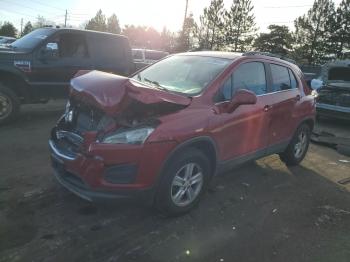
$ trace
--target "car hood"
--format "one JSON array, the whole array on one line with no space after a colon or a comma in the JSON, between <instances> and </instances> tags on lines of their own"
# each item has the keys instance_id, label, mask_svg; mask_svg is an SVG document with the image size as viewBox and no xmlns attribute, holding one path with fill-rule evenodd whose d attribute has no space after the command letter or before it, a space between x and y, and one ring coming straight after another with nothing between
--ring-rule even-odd
<instances>
[{"instance_id":1,"label":"car hood","mask_svg":"<svg viewBox=\"0 0 350 262\"><path fill-rule=\"evenodd\" d=\"M108 73L97 71L80 71L71 81L71 86L70 95L75 99L84 102L102 110L108 115L115 116L127 107L134 100L146 105L163 104L174 104L184 106L188 106L191 102L191 98L177 94L150 87L138 81L125 77Z\"/></svg>"}]
</instances>

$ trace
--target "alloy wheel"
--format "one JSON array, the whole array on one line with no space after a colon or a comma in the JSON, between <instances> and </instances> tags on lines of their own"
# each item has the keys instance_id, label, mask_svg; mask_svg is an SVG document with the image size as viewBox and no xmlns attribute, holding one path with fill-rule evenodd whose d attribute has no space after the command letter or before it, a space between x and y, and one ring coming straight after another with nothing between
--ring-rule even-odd
<instances>
[{"instance_id":1,"label":"alloy wheel","mask_svg":"<svg viewBox=\"0 0 350 262\"><path fill-rule=\"evenodd\" d=\"M177 172L172 182L171 187L171 198L174 204L181 207L187 206L193 202L198 196L201 191L203 184L203 179L204 179L203 175L202 170L198 164L194 163L188 163L181 167Z\"/></svg>"},{"instance_id":2,"label":"alloy wheel","mask_svg":"<svg viewBox=\"0 0 350 262\"><path fill-rule=\"evenodd\" d=\"M297 158L301 158L304 153L306 149L307 145L307 141L308 139L306 131L302 130L301 130L298 136L297 141L294 147L294 156Z\"/></svg>"}]
</instances>

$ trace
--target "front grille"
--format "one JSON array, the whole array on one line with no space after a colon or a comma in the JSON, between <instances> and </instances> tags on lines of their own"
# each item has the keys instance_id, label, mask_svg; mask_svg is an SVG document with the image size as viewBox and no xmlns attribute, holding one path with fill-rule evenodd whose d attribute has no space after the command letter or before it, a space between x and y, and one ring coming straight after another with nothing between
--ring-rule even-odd
<instances>
[{"instance_id":1,"label":"front grille","mask_svg":"<svg viewBox=\"0 0 350 262\"><path fill-rule=\"evenodd\" d=\"M327 89L323 90L321 89L318 96L317 101L317 102L327 104L333 105L346 107L350 107L350 94L349 92L330 90Z\"/></svg>"}]
</instances>

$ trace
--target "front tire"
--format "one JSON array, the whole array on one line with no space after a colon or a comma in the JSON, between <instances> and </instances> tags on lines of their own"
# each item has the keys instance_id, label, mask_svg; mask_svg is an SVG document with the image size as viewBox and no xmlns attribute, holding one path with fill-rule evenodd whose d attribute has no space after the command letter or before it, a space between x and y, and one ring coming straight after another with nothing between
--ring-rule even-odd
<instances>
[{"instance_id":1,"label":"front tire","mask_svg":"<svg viewBox=\"0 0 350 262\"><path fill-rule=\"evenodd\" d=\"M311 131L311 130L308 124L303 124L299 126L290 143L285 151L279 155L281 160L288 166L294 166L299 164L304 158L307 152L309 146Z\"/></svg>"},{"instance_id":2,"label":"front tire","mask_svg":"<svg viewBox=\"0 0 350 262\"><path fill-rule=\"evenodd\" d=\"M209 181L211 169L209 159L200 151L194 148L190 148L180 152L173 156L164 171L155 200L155 207L161 212L169 216L179 215L187 212L197 205Z\"/></svg>"},{"instance_id":3,"label":"front tire","mask_svg":"<svg viewBox=\"0 0 350 262\"><path fill-rule=\"evenodd\" d=\"M7 123L15 119L19 112L20 106L20 102L17 96L13 91L2 84L0 84L0 125L6 123Z\"/></svg>"}]
</instances>

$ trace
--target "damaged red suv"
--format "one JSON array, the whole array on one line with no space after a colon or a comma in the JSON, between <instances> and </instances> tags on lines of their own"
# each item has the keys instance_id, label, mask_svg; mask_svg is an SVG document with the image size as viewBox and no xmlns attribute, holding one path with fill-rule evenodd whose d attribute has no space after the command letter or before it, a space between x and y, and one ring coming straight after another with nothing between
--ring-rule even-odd
<instances>
[{"instance_id":1,"label":"damaged red suv","mask_svg":"<svg viewBox=\"0 0 350 262\"><path fill-rule=\"evenodd\" d=\"M168 57L140 71L128 78L98 71L80 72L71 82L70 98L64 114L53 129L49 142L54 173L58 181L70 191L87 200L131 198L138 197L149 199L157 208L169 214L179 214L187 211L197 204L208 183L213 176L243 162L276 153L288 165L295 165L302 161L308 149L310 133L314 125L315 111L315 102L297 66L282 59L256 53L193 52Z\"/></svg>"}]
</instances>

